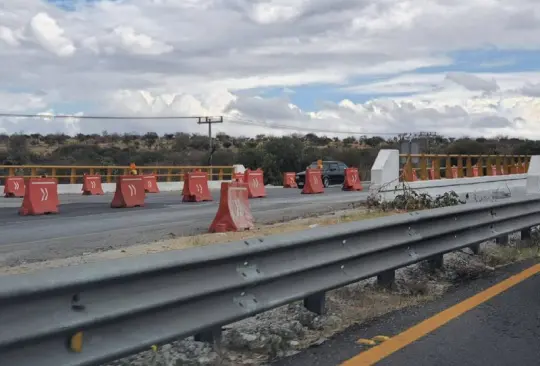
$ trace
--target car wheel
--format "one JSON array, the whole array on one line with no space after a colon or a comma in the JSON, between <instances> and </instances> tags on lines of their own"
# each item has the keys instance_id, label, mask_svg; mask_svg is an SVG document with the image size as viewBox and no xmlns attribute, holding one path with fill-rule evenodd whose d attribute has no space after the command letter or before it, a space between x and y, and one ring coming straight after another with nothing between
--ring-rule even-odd
<instances>
[{"instance_id":1,"label":"car wheel","mask_svg":"<svg viewBox=\"0 0 540 366\"><path fill-rule=\"evenodd\" d=\"M326 188L330 187L329 186L329 181L328 177L324 177L323 180L323 186Z\"/></svg>"}]
</instances>

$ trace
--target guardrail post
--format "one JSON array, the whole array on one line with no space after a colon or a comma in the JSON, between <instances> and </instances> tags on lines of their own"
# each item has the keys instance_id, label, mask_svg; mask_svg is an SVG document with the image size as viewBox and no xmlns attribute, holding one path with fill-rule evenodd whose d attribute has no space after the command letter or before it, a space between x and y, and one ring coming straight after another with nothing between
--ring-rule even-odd
<instances>
[{"instance_id":1,"label":"guardrail post","mask_svg":"<svg viewBox=\"0 0 540 366\"><path fill-rule=\"evenodd\" d=\"M510 175L511 173L511 165L512 165L508 157L505 155L503 159L504 165L504 171L505 175Z\"/></svg>"},{"instance_id":2,"label":"guardrail post","mask_svg":"<svg viewBox=\"0 0 540 366\"><path fill-rule=\"evenodd\" d=\"M504 235L496 238L496 243L502 245L508 245L509 243L509 237L508 235Z\"/></svg>"},{"instance_id":3,"label":"guardrail post","mask_svg":"<svg viewBox=\"0 0 540 366\"><path fill-rule=\"evenodd\" d=\"M474 254L479 254L480 250L480 243L476 244L475 244L469 247L473 253Z\"/></svg>"},{"instance_id":4,"label":"guardrail post","mask_svg":"<svg viewBox=\"0 0 540 366\"><path fill-rule=\"evenodd\" d=\"M395 279L395 272L394 270L390 270L377 275L377 284L378 286L383 288L390 289L394 285Z\"/></svg>"},{"instance_id":5,"label":"guardrail post","mask_svg":"<svg viewBox=\"0 0 540 366\"><path fill-rule=\"evenodd\" d=\"M472 162L472 160L470 156L467 156L466 159L466 177L473 177Z\"/></svg>"},{"instance_id":6,"label":"guardrail post","mask_svg":"<svg viewBox=\"0 0 540 366\"><path fill-rule=\"evenodd\" d=\"M531 228L529 228L521 230L521 241L519 244L520 247L527 247L531 246L532 242Z\"/></svg>"},{"instance_id":7,"label":"guardrail post","mask_svg":"<svg viewBox=\"0 0 540 366\"><path fill-rule=\"evenodd\" d=\"M434 170L434 179L438 180L441 179L441 170L440 157L437 155L435 155L434 162L434 166L433 164Z\"/></svg>"},{"instance_id":8,"label":"guardrail post","mask_svg":"<svg viewBox=\"0 0 540 366\"><path fill-rule=\"evenodd\" d=\"M434 270L442 268L444 264L444 258L443 254L441 254L439 255L433 256L433 257L427 260L428 265L430 270Z\"/></svg>"},{"instance_id":9,"label":"guardrail post","mask_svg":"<svg viewBox=\"0 0 540 366\"><path fill-rule=\"evenodd\" d=\"M492 160L490 156L489 155L486 159L486 174L487 176L491 176L493 175L492 166Z\"/></svg>"},{"instance_id":10,"label":"guardrail post","mask_svg":"<svg viewBox=\"0 0 540 366\"><path fill-rule=\"evenodd\" d=\"M445 178L447 179L451 179L453 178L452 173L452 169L451 158L448 154L446 158L445 174Z\"/></svg>"},{"instance_id":11,"label":"guardrail post","mask_svg":"<svg viewBox=\"0 0 540 366\"><path fill-rule=\"evenodd\" d=\"M524 240L531 239L531 228L529 228L521 230L521 240Z\"/></svg>"},{"instance_id":12,"label":"guardrail post","mask_svg":"<svg viewBox=\"0 0 540 366\"><path fill-rule=\"evenodd\" d=\"M477 159L477 163L476 164L478 168L478 175L480 176L484 176L484 161L482 156L481 156Z\"/></svg>"},{"instance_id":13,"label":"guardrail post","mask_svg":"<svg viewBox=\"0 0 540 366\"><path fill-rule=\"evenodd\" d=\"M205 330L199 333L194 335L194 340L198 342L205 342L217 345L221 344L222 334L221 326Z\"/></svg>"},{"instance_id":14,"label":"guardrail post","mask_svg":"<svg viewBox=\"0 0 540 366\"><path fill-rule=\"evenodd\" d=\"M319 315L321 315L325 313L325 307L326 301L325 292L319 292L321 293L316 293L305 298L303 302L304 302L304 307L308 310Z\"/></svg>"},{"instance_id":15,"label":"guardrail post","mask_svg":"<svg viewBox=\"0 0 540 366\"><path fill-rule=\"evenodd\" d=\"M107 183L111 183L112 181L112 168L108 168L107 171L106 181Z\"/></svg>"},{"instance_id":16,"label":"guardrail post","mask_svg":"<svg viewBox=\"0 0 540 366\"><path fill-rule=\"evenodd\" d=\"M76 182L76 170L75 168L71 168L70 175L70 184L75 184Z\"/></svg>"},{"instance_id":17,"label":"guardrail post","mask_svg":"<svg viewBox=\"0 0 540 366\"><path fill-rule=\"evenodd\" d=\"M427 165L427 159L425 155L423 153L420 158L420 180L428 180Z\"/></svg>"},{"instance_id":18,"label":"guardrail post","mask_svg":"<svg viewBox=\"0 0 540 366\"><path fill-rule=\"evenodd\" d=\"M464 176L463 158L460 155L457 159L458 177L459 178L463 178Z\"/></svg>"}]
</instances>

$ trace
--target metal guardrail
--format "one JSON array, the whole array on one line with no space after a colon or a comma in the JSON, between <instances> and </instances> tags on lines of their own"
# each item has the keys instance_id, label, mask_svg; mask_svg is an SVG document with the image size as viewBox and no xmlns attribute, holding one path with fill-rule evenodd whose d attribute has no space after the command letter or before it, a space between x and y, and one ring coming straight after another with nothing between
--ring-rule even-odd
<instances>
[{"instance_id":1,"label":"metal guardrail","mask_svg":"<svg viewBox=\"0 0 540 366\"><path fill-rule=\"evenodd\" d=\"M495 166L498 176L502 170L505 174L516 174L527 173L530 161L530 156L524 155L467 155L445 154L400 154L400 158L402 166L400 170L400 175L404 181L413 181L413 170L417 173L418 179L423 180L447 178L445 179L454 179L454 174L451 167L457 168L457 178L470 177L474 177L474 167L478 168L478 176L489 176L493 175L492 168Z\"/></svg>"},{"instance_id":2,"label":"metal guardrail","mask_svg":"<svg viewBox=\"0 0 540 366\"><path fill-rule=\"evenodd\" d=\"M45 174L50 177L57 178L60 183L68 183L72 184L81 183L84 173L91 174L101 174L105 179L105 183L111 183L115 181L116 176L129 174L129 166L67 166L57 165L53 166L29 165L13 166L15 165L0 165L0 179L11 176L37 177ZM184 177L184 173L197 169L207 173L210 180L232 180L233 166L138 166L137 168L141 174L156 174L158 181L170 182L175 181L182 181Z\"/></svg>"},{"instance_id":3,"label":"metal guardrail","mask_svg":"<svg viewBox=\"0 0 540 366\"><path fill-rule=\"evenodd\" d=\"M12 366L58 366L95 365L147 349L152 346L192 335L219 332L220 326L302 299L309 309L321 312L325 291L341 287L370 277L393 278L393 270L427 259L442 264L442 254L521 230L540 224L540 196L524 199L462 205L313 229L305 231L220 245L209 246L42 271L38 274L0 276L0 364Z\"/></svg>"}]
</instances>

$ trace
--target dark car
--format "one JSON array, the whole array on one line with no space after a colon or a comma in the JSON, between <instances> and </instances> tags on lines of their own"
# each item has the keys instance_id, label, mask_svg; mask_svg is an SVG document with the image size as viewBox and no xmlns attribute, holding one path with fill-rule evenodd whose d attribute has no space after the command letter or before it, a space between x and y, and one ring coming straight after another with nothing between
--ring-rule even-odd
<instances>
[{"instance_id":1,"label":"dark car","mask_svg":"<svg viewBox=\"0 0 540 366\"><path fill-rule=\"evenodd\" d=\"M345 163L338 161L323 161L322 179L324 187L328 187L332 185L343 185L345 176L345 171L344 171L347 166ZM299 188L303 188L305 181L305 171L296 174L296 182ZM308 168L316 169L318 167L317 162L313 162Z\"/></svg>"}]
</instances>

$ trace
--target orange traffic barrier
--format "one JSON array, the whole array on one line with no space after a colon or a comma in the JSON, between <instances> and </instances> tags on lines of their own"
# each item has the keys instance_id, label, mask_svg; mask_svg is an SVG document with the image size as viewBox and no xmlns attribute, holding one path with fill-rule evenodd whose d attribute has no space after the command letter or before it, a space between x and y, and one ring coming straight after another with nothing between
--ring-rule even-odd
<instances>
[{"instance_id":1,"label":"orange traffic barrier","mask_svg":"<svg viewBox=\"0 0 540 366\"><path fill-rule=\"evenodd\" d=\"M456 166L452 166L451 170L452 172L452 176L454 179L458 178L458 168Z\"/></svg>"},{"instance_id":2,"label":"orange traffic barrier","mask_svg":"<svg viewBox=\"0 0 540 366\"><path fill-rule=\"evenodd\" d=\"M19 214L24 216L29 215L39 215L51 213L58 213L59 211L58 207L59 203L57 187L57 180L53 178L28 178L25 183L25 192L22 204L19 210Z\"/></svg>"},{"instance_id":3,"label":"orange traffic barrier","mask_svg":"<svg viewBox=\"0 0 540 366\"><path fill-rule=\"evenodd\" d=\"M306 169L304 186L301 193L304 194L313 194L324 193L324 187L322 181L322 173L321 169Z\"/></svg>"},{"instance_id":4,"label":"orange traffic barrier","mask_svg":"<svg viewBox=\"0 0 540 366\"><path fill-rule=\"evenodd\" d=\"M492 165L491 168L492 172L492 176L497 176L497 170L495 165Z\"/></svg>"},{"instance_id":5,"label":"orange traffic barrier","mask_svg":"<svg viewBox=\"0 0 540 366\"><path fill-rule=\"evenodd\" d=\"M101 176L99 175L87 175L85 174L83 178L83 185L82 189L83 195L104 195L104 193L102 187L102 183Z\"/></svg>"},{"instance_id":6,"label":"orange traffic barrier","mask_svg":"<svg viewBox=\"0 0 540 366\"><path fill-rule=\"evenodd\" d=\"M222 232L248 230L254 228L253 218L250 207L248 187L247 183L235 182L223 182L221 185L221 192L219 206L217 213L209 229L210 232Z\"/></svg>"},{"instance_id":7,"label":"orange traffic barrier","mask_svg":"<svg viewBox=\"0 0 540 366\"><path fill-rule=\"evenodd\" d=\"M124 175L117 178L115 194L111 203L111 208L120 208L143 207L145 204L145 195L143 178L141 176L131 175Z\"/></svg>"},{"instance_id":8,"label":"orange traffic barrier","mask_svg":"<svg viewBox=\"0 0 540 366\"><path fill-rule=\"evenodd\" d=\"M154 175L149 174L147 175L143 175L143 180L145 192L150 193L159 193L160 191L157 182L157 177Z\"/></svg>"},{"instance_id":9,"label":"orange traffic barrier","mask_svg":"<svg viewBox=\"0 0 540 366\"><path fill-rule=\"evenodd\" d=\"M357 168L352 168L348 167L350 168L345 168L345 174L343 188L341 188L345 191L362 191L363 189L360 178L359 173Z\"/></svg>"},{"instance_id":10,"label":"orange traffic barrier","mask_svg":"<svg viewBox=\"0 0 540 366\"><path fill-rule=\"evenodd\" d=\"M22 177L7 177L4 184L4 196L7 197L22 197L24 196L25 188L24 178Z\"/></svg>"},{"instance_id":11,"label":"orange traffic barrier","mask_svg":"<svg viewBox=\"0 0 540 366\"><path fill-rule=\"evenodd\" d=\"M247 169L244 174L244 182L248 184L248 188L249 198L259 198L266 197L266 192L264 182L264 173L260 168L254 171Z\"/></svg>"},{"instance_id":12,"label":"orange traffic barrier","mask_svg":"<svg viewBox=\"0 0 540 366\"><path fill-rule=\"evenodd\" d=\"M412 181L418 181L418 177L415 169L412 169Z\"/></svg>"},{"instance_id":13,"label":"orange traffic barrier","mask_svg":"<svg viewBox=\"0 0 540 366\"><path fill-rule=\"evenodd\" d=\"M286 188L298 188L296 181L296 173L292 172L287 172L283 174L283 187Z\"/></svg>"},{"instance_id":14,"label":"orange traffic barrier","mask_svg":"<svg viewBox=\"0 0 540 366\"><path fill-rule=\"evenodd\" d=\"M191 202L212 201L213 199L208 186L208 176L205 172L196 171L192 172L184 173L184 184L182 193L184 202Z\"/></svg>"},{"instance_id":15,"label":"orange traffic barrier","mask_svg":"<svg viewBox=\"0 0 540 366\"><path fill-rule=\"evenodd\" d=\"M479 177L479 170L478 166L474 165L472 168L473 177Z\"/></svg>"},{"instance_id":16,"label":"orange traffic barrier","mask_svg":"<svg viewBox=\"0 0 540 366\"><path fill-rule=\"evenodd\" d=\"M244 177L244 173L234 173L233 177L233 181L241 182L241 183L245 182Z\"/></svg>"}]
</instances>

